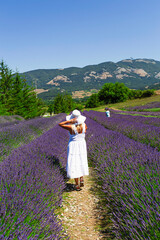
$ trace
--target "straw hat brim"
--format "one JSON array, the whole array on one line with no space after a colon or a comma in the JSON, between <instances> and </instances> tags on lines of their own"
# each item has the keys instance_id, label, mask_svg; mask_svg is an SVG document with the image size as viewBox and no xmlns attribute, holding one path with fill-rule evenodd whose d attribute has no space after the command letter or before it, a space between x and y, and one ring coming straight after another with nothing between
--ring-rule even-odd
<instances>
[{"instance_id":1,"label":"straw hat brim","mask_svg":"<svg viewBox=\"0 0 160 240\"><path fill-rule=\"evenodd\" d=\"M77 123L80 124L84 123L86 119L86 117L81 115L75 118L77 118ZM66 119L67 121L72 119L76 117L72 115L72 114L67 116L66 115Z\"/></svg>"}]
</instances>

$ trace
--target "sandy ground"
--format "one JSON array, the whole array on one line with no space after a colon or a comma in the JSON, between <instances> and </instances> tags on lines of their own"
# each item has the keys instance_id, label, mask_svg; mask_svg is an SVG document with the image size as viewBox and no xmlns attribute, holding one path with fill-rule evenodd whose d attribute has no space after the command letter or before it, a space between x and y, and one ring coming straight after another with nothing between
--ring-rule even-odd
<instances>
[{"instance_id":1,"label":"sandy ground","mask_svg":"<svg viewBox=\"0 0 160 240\"><path fill-rule=\"evenodd\" d=\"M74 180L68 180L67 185L66 191L64 194L64 199L60 214L59 215L59 219L62 220L63 225L66 232L69 236L71 240L88 240L113 239L110 234L102 234L99 230L104 217L102 213L102 210L99 204L99 198L95 195L94 190L94 186L93 176L89 175L91 176L86 176L84 179L85 184L81 191L75 191L73 187L74 185ZM90 171L91 174L91 168ZM112 228L112 223L111 226Z\"/></svg>"}]
</instances>

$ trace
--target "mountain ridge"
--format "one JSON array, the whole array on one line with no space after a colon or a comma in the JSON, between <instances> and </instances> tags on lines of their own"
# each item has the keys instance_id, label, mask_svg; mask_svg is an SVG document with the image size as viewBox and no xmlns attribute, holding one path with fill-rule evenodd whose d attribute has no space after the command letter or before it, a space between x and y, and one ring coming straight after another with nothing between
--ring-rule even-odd
<instances>
[{"instance_id":1,"label":"mountain ridge","mask_svg":"<svg viewBox=\"0 0 160 240\"><path fill-rule=\"evenodd\" d=\"M85 67L72 67L57 69L38 69L25 72L21 75L24 75L26 79L28 84L33 86L37 89L44 89L46 93L39 93L39 97L46 95L53 95L50 93L67 91L70 93L80 90L100 89L104 83L111 82L113 83L118 82L122 82L131 89L147 89L155 86L159 86L160 82L160 61L152 59L142 58L138 58L136 59L124 59L115 63L111 61L103 62L98 64L83 66Z\"/></svg>"}]
</instances>

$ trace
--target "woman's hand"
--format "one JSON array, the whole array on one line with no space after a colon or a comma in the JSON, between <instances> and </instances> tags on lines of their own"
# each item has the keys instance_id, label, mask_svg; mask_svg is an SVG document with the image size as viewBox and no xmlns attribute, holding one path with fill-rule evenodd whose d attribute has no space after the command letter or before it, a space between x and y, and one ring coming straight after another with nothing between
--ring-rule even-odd
<instances>
[{"instance_id":1,"label":"woman's hand","mask_svg":"<svg viewBox=\"0 0 160 240\"><path fill-rule=\"evenodd\" d=\"M73 124L77 122L77 118L76 117L72 119L71 118L70 123L74 123Z\"/></svg>"},{"instance_id":2,"label":"woman's hand","mask_svg":"<svg viewBox=\"0 0 160 240\"><path fill-rule=\"evenodd\" d=\"M67 124L72 124L71 123L73 124L77 122L77 118L74 118L66 121L64 121L60 123L59 122L59 126L64 127L62 126L67 126ZM70 125L68 125L68 126L69 126Z\"/></svg>"}]
</instances>

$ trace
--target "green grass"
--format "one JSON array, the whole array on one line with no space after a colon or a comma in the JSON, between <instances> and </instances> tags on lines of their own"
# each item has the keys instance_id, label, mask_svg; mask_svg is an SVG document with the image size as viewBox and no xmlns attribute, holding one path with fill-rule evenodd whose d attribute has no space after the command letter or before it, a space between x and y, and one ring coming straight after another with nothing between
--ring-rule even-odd
<instances>
[{"instance_id":1,"label":"green grass","mask_svg":"<svg viewBox=\"0 0 160 240\"><path fill-rule=\"evenodd\" d=\"M105 112L105 109L106 107L114 109L123 110L127 110L125 109L129 107L142 106L152 102L160 102L160 95L153 95L153 96L146 98L130 100L126 100L128 101L118 103L110 104L103 105L95 108L86 108L82 110L87 110L87 111L91 110ZM150 109L145 110L148 111L150 111ZM153 108L152 111L154 112ZM160 111L159 109L158 111Z\"/></svg>"},{"instance_id":2,"label":"green grass","mask_svg":"<svg viewBox=\"0 0 160 240\"><path fill-rule=\"evenodd\" d=\"M128 100L125 102L118 103L112 104L105 105L107 106L105 107L120 109L120 110L124 110L128 107L142 106L152 102L157 102L155 101L159 102L158 101L160 102L160 95L155 95L147 98L137 99L132 100Z\"/></svg>"},{"instance_id":3,"label":"green grass","mask_svg":"<svg viewBox=\"0 0 160 240\"><path fill-rule=\"evenodd\" d=\"M160 118L160 116L146 115L136 113L134 114L130 114L129 112L125 112L124 110L123 114L121 111L119 114L126 115L139 116L147 117L151 117Z\"/></svg>"},{"instance_id":4,"label":"green grass","mask_svg":"<svg viewBox=\"0 0 160 240\"><path fill-rule=\"evenodd\" d=\"M160 108L153 108L149 109L143 109L143 111L150 112L160 112Z\"/></svg>"},{"instance_id":5,"label":"green grass","mask_svg":"<svg viewBox=\"0 0 160 240\"><path fill-rule=\"evenodd\" d=\"M105 112L106 110L104 109L108 106L107 105L103 105L95 108L84 108L82 111L84 110L89 111L91 110Z\"/></svg>"},{"instance_id":6,"label":"green grass","mask_svg":"<svg viewBox=\"0 0 160 240\"><path fill-rule=\"evenodd\" d=\"M20 121L24 120L19 117L15 117L16 120Z\"/></svg>"}]
</instances>

